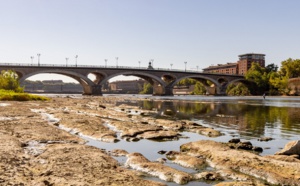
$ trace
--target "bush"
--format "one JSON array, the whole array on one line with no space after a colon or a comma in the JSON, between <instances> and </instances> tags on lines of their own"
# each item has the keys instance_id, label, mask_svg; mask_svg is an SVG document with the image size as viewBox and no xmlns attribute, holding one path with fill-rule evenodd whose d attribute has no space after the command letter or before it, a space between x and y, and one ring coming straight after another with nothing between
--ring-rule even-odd
<instances>
[{"instance_id":1,"label":"bush","mask_svg":"<svg viewBox=\"0 0 300 186\"><path fill-rule=\"evenodd\" d=\"M227 95L234 96L247 96L251 95L251 94L249 90L244 84L240 83L236 84L233 84L229 85L226 91Z\"/></svg>"},{"instance_id":2,"label":"bush","mask_svg":"<svg viewBox=\"0 0 300 186\"><path fill-rule=\"evenodd\" d=\"M27 93L18 93L11 90L6 90L0 89L0 100L3 101L24 101L37 100L44 101L49 100L49 98L42 96L29 94Z\"/></svg>"}]
</instances>

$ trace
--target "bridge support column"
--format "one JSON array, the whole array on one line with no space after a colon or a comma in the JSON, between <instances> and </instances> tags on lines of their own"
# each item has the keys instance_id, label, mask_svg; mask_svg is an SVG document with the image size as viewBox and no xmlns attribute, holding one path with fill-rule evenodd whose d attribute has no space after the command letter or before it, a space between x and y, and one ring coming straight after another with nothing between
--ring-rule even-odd
<instances>
[{"instance_id":1,"label":"bridge support column","mask_svg":"<svg viewBox=\"0 0 300 186\"><path fill-rule=\"evenodd\" d=\"M102 86L100 85L95 85L91 87L92 93L92 95L96 95L101 96L102 94Z\"/></svg>"},{"instance_id":2,"label":"bridge support column","mask_svg":"<svg viewBox=\"0 0 300 186\"><path fill-rule=\"evenodd\" d=\"M89 91L85 91L84 94L85 95L89 95L102 96L102 86L100 85L93 85L88 87Z\"/></svg>"},{"instance_id":3,"label":"bridge support column","mask_svg":"<svg viewBox=\"0 0 300 186\"><path fill-rule=\"evenodd\" d=\"M153 86L153 95L156 96L173 96L173 88L169 87L164 87L155 83Z\"/></svg>"},{"instance_id":4,"label":"bridge support column","mask_svg":"<svg viewBox=\"0 0 300 186\"><path fill-rule=\"evenodd\" d=\"M221 86L217 86L216 93L217 96L226 96L227 94L226 95L226 90L227 86L225 85L219 85Z\"/></svg>"}]
</instances>

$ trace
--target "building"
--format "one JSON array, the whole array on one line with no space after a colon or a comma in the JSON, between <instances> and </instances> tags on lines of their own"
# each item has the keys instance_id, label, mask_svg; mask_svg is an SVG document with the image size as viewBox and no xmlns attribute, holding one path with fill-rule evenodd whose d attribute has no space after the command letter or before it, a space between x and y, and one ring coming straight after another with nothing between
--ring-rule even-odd
<instances>
[{"instance_id":1,"label":"building","mask_svg":"<svg viewBox=\"0 0 300 186\"><path fill-rule=\"evenodd\" d=\"M214 66L214 65L208 67L203 69L203 72L206 73L211 73L230 74L237 74L244 75L251 67L252 62L258 62L261 67L265 67L265 54L251 53L245 53L247 54L238 55L239 59L238 61L234 63L220 64Z\"/></svg>"},{"instance_id":2,"label":"building","mask_svg":"<svg viewBox=\"0 0 300 186\"><path fill-rule=\"evenodd\" d=\"M215 66L210 66L207 68L203 69L203 72L213 73L230 74L235 74L239 73L237 71L237 63L228 63L226 64L219 64Z\"/></svg>"},{"instance_id":3,"label":"building","mask_svg":"<svg viewBox=\"0 0 300 186\"><path fill-rule=\"evenodd\" d=\"M141 79L137 79L139 80L133 80L121 81L117 81L109 83L110 91L113 93L138 93L143 90L143 86L145 82L145 80Z\"/></svg>"},{"instance_id":4,"label":"building","mask_svg":"<svg viewBox=\"0 0 300 186\"><path fill-rule=\"evenodd\" d=\"M245 54L239 55L239 61L237 62L238 70L238 74L244 75L251 67L252 62L253 62L260 63L258 64L262 67L265 67L265 54L249 53Z\"/></svg>"}]
</instances>

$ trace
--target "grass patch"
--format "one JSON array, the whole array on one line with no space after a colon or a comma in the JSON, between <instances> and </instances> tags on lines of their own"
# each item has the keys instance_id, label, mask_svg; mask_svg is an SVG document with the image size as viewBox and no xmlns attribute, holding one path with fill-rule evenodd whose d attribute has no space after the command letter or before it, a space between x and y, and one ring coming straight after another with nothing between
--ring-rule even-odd
<instances>
[{"instance_id":1,"label":"grass patch","mask_svg":"<svg viewBox=\"0 0 300 186\"><path fill-rule=\"evenodd\" d=\"M0 88L0 101L30 101L32 100L45 101L49 100L49 98L42 96L36 95L25 93L17 93L13 91L9 90L2 90Z\"/></svg>"}]
</instances>

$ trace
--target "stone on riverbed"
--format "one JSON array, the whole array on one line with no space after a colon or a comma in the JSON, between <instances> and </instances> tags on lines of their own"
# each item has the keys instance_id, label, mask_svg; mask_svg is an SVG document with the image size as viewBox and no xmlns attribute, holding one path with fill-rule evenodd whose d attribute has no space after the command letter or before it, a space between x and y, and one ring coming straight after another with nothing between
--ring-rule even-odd
<instances>
[{"instance_id":1,"label":"stone on riverbed","mask_svg":"<svg viewBox=\"0 0 300 186\"><path fill-rule=\"evenodd\" d=\"M169 131L148 131L141 134L137 135L137 138L145 139L149 139L164 140L169 140L178 139L179 135L179 133L178 132L167 130Z\"/></svg>"},{"instance_id":2,"label":"stone on riverbed","mask_svg":"<svg viewBox=\"0 0 300 186\"><path fill-rule=\"evenodd\" d=\"M212 128L206 127L194 122L183 122L184 124L184 129L189 130L187 131L193 132L210 137L217 137L222 135L222 133L221 132L216 130Z\"/></svg>"},{"instance_id":3,"label":"stone on riverbed","mask_svg":"<svg viewBox=\"0 0 300 186\"><path fill-rule=\"evenodd\" d=\"M120 149L115 149L111 151L111 154L114 156L120 157L121 156L127 156L125 155L129 154L126 150Z\"/></svg>"},{"instance_id":4,"label":"stone on riverbed","mask_svg":"<svg viewBox=\"0 0 300 186\"><path fill-rule=\"evenodd\" d=\"M285 149L283 149L280 151L274 154L279 155L291 155L295 154L300 155L300 140L296 140L298 141L292 141L286 144L284 148Z\"/></svg>"},{"instance_id":5,"label":"stone on riverbed","mask_svg":"<svg viewBox=\"0 0 300 186\"><path fill-rule=\"evenodd\" d=\"M128 158L125 164L125 166L131 167L133 169L147 173L154 176L158 177L163 180L167 181L171 181L176 183L179 184L185 184L192 180L192 176L189 174L164 165L160 163L156 162L152 162L150 161L141 154L139 153L132 153L127 155Z\"/></svg>"},{"instance_id":6,"label":"stone on riverbed","mask_svg":"<svg viewBox=\"0 0 300 186\"><path fill-rule=\"evenodd\" d=\"M223 143L207 140L201 140L203 141L191 142L180 146L181 151L193 156L203 156L210 165L211 166L217 169L229 169L235 171L267 181L268 183L282 185L300 185L300 163L294 162L293 163L280 161L260 156L250 152L235 149L231 149L230 147Z\"/></svg>"},{"instance_id":7,"label":"stone on riverbed","mask_svg":"<svg viewBox=\"0 0 300 186\"><path fill-rule=\"evenodd\" d=\"M194 179L198 180L202 180L217 181L221 181L225 179L216 172L200 172L202 173L198 173L194 175Z\"/></svg>"},{"instance_id":8,"label":"stone on riverbed","mask_svg":"<svg viewBox=\"0 0 300 186\"><path fill-rule=\"evenodd\" d=\"M166 157L170 160L177 164L181 165L181 166L190 168L197 169L203 168L206 164L205 160L201 158L194 157L192 156L186 155L182 153L174 151L169 151L168 153L167 151Z\"/></svg>"}]
</instances>

